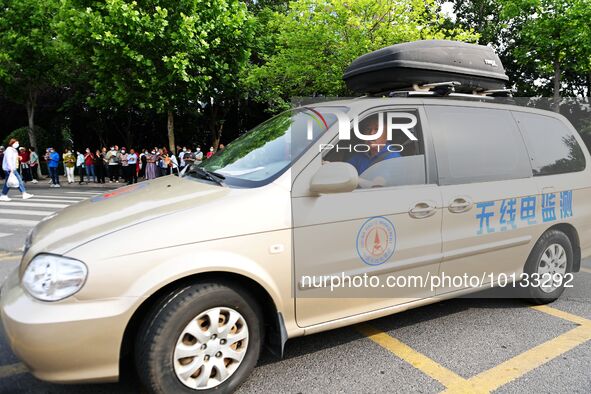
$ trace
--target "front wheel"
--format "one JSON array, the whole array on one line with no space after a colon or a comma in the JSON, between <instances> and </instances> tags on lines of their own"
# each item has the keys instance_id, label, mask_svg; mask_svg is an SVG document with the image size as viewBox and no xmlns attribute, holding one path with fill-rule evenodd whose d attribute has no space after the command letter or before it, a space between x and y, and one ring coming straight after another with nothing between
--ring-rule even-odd
<instances>
[{"instance_id":1,"label":"front wheel","mask_svg":"<svg viewBox=\"0 0 591 394\"><path fill-rule=\"evenodd\" d=\"M140 329L136 345L135 361L139 376L146 388L153 393L229 393L235 391L254 369L259 357L263 334L261 314L257 305L248 294L220 283L203 283L180 289L170 294L145 321Z\"/></svg>"},{"instance_id":2,"label":"front wheel","mask_svg":"<svg viewBox=\"0 0 591 394\"><path fill-rule=\"evenodd\" d=\"M573 250L571 242L567 235L560 231L556 230L550 230L543 234L534 247L526 263L524 271L528 276L528 285L526 288L526 296L532 303L539 304L545 304L555 301L564 291L564 285L566 280L565 275L572 272L573 262Z\"/></svg>"}]
</instances>

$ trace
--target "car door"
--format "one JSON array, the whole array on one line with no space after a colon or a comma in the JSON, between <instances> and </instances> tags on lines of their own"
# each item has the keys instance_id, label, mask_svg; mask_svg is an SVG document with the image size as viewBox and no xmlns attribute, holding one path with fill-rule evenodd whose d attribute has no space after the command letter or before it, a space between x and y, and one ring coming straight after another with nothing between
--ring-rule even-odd
<instances>
[{"instance_id":1,"label":"car door","mask_svg":"<svg viewBox=\"0 0 591 394\"><path fill-rule=\"evenodd\" d=\"M591 211L588 206L591 201L591 173L585 153L583 141L568 120L557 114L521 108L517 108L512 113L517 122L525 141L532 165L534 180L537 184L540 191L541 219L539 225L541 231L545 231L550 227L562 222L573 226L576 231L574 246L575 262L580 254L580 248L586 249L591 243ZM573 268L577 271L577 263Z\"/></svg>"},{"instance_id":2,"label":"car door","mask_svg":"<svg viewBox=\"0 0 591 394\"><path fill-rule=\"evenodd\" d=\"M310 183L313 176L326 161L350 161L355 152L336 152L337 147L342 148L352 144L351 140L334 141L335 148L326 154L318 154L305 169L295 176L292 192L292 205L294 229L294 280L297 324L304 327L344 318L432 296L434 292L427 286L418 286L409 281L427 280L438 273L441 253L441 195L435 180L431 141L420 123L424 113L420 106L399 108L381 108L366 113L363 117L384 116L391 111L390 123L405 123L414 117L418 122L408 130L419 140L410 142L404 133L398 133L387 143L406 147L400 157L390 158L363 170L363 175L372 179L383 177L381 185L347 192L316 195L310 191ZM310 278L341 278L334 288L310 285ZM389 277L392 283L397 278L398 284L386 283Z\"/></svg>"},{"instance_id":3,"label":"car door","mask_svg":"<svg viewBox=\"0 0 591 394\"><path fill-rule=\"evenodd\" d=\"M538 235L535 226L541 219L539 213L538 189L532 177L531 167L522 137L510 112L506 109L476 104L464 104L426 105L427 120L432 131L436 154L440 188L443 200L442 227L443 255L440 275L443 284L436 292L442 294L497 280L499 274L508 275L520 273Z\"/></svg>"}]
</instances>

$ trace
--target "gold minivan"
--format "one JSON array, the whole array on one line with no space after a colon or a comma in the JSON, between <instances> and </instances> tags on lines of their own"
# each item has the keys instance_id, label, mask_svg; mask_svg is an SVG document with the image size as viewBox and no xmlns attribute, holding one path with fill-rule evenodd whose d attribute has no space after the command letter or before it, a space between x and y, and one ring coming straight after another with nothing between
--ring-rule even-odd
<instances>
[{"instance_id":1,"label":"gold minivan","mask_svg":"<svg viewBox=\"0 0 591 394\"><path fill-rule=\"evenodd\" d=\"M132 362L145 388L156 393L232 392L251 374L264 344L280 356L287 339L353 324L506 283L521 287L533 303L553 302L569 283L561 279L579 270L581 259L591 255L591 157L574 128L564 117L552 112L482 101L415 97L364 98L305 106L279 114L237 139L204 163L187 169L179 177L168 176L118 189L69 207L39 224L28 237L21 264L1 288L1 317L12 348L37 378L55 382L94 382L117 381L124 362ZM432 280L443 277L481 279L477 281Z\"/></svg>"}]
</instances>

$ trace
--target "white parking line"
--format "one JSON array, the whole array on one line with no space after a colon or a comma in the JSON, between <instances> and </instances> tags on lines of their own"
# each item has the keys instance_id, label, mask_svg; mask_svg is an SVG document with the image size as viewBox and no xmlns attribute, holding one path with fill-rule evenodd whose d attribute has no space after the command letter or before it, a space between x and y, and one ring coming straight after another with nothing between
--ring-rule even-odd
<instances>
[{"instance_id":1,"label":"white parking line","mask_svg":"<svg viewBox=\"0 0 591 394\"><path fill-rule=\"evenodd\" d=\"M46 216L54 213L56 211L47 211L31 210L9 209L0 209L0 214L13 214L17 215L34 216Z\"/></svg>"},{"instance_id":2,"label":"white parking line","mask_svg":"<svg viewBox=\"0 0 591 394\"><path fill-rule=\"evenodd\" d=\"M14 219L0 219L0 225L21 226L28 227L32 227L39 223L39 220L34 220Z\"/></svg>"},{"instance_id":3,"label":"white parking line","mask_svg":"<svg viewBox=\"0 0 591 394\"><path fill-rule=\"evenodd\" d=\"M15 206L28 207L49 208L64 208L70 205L68 204L51 204L45 203L27 202L31 200L26 200L28 201L20 201L0 202L0 207L7 206Z\"/></svg>"}]
</instances>

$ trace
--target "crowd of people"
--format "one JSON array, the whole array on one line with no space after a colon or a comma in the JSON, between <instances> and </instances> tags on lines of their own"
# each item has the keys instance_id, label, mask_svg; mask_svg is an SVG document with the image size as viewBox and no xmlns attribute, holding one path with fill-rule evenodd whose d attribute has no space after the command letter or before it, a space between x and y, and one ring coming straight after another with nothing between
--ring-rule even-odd
<instances>
[{"instance_id":1,"label":"crowd of people","mask_svg":"<svg viewBox=\"0 0 591 394\"><path fill-rule=\"evenodd\" d=\"M83 151L66 148L61 156L53 147L47 148L43 158L46 163L49 176L50 187L61 187L59 170L61 161L68 184L76 183L76 173L79 178L79 184L96 183L123 183L132 184L141 179L147 180L171 174L177 174L187 166L193 164L198 164L214 155L213 147L204 155L199 145L194 151L189 147L177 147L177 155L165 147L148 149L143 149L138 152L133 148L128 149L114 145L109 148L103 147L94 151L88 148ZM41 158L33 147L29 148L20 146L16 139L11 139L7 147L0 146L0 159L3 169L0 178L7 180L11 173L15 174L19 182L19 188L23 194L23 198L30 198L31 194L25 192L25 182L38 183L41 163ZM8 182L5 181L0 200L8 200ZM218 152L224 149L224 144L219 144Z\"/></svg>"}]
</instances>

